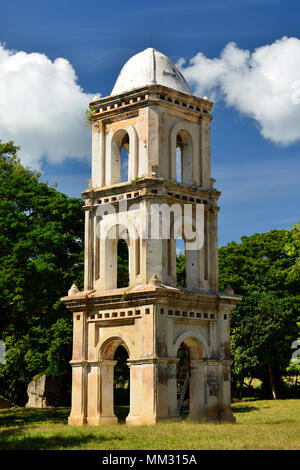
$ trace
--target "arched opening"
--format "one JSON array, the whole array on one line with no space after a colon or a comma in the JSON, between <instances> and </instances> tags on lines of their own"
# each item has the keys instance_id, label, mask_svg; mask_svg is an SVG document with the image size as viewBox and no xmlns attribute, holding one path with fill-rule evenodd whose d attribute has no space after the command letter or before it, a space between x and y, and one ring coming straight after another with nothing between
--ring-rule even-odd
<instances>
[{"instance_id":1,"label":"arched opening","mask_svg":"<svg viewBox=\"0 0 300 470\"><path fill-rule=\"evenodd\" d=\"M127 361L129 357L126 349L121 343L117 348L114 355L114 360L117 362L114 368L114 412L119 421L125 421L126 418L129 412L130 400L130 370L127 364Z\"/></svg>"},{"instance_id":2,"label":"arched opening","mask_svg":"<svg viewBox=\"0 0 300 470\"><path fill-rule=\"evenodd\" d=\"M177 356L179 359L177 366L176 375L177 382L176 386L177 396L177 415L191 419L201 419L204 413L205 399L205 375L203 365L201 360L206 356L206 350L202 341L196 337L183 335L181 340L179 339L178 343Z\"/></svg>"},{"instance_id":3,"label":"arched opening","mask_svg":"<svg viewBox=\"0 0 300 470\"><path fill-rule=\"evenodd\" d=\"M178 238L177 240L176 238L176 283L177 287L182 288L186 287L186 254L185 243L183 239L182 238Z\"/></svg>"},{"instance_id":4,"label":"arched opening","mask_svg":"<svg viewBox=\"0 0 300 470\"><path fill-rule=\"evenodd\" d=\"M100 413L106 420L111 417L111 422L115 422L116 418L120 421L124 420L129 412L130 404L130 371L127 362L130 357L130 351L126 343L119 336L109 338L103 343L99 351L100 367Z\"/></svg>"},{"instance_id":5,"label":"arched opening","mask_svg":"<svg viewBox=\"0 0 300 470\"><path fill-rule=\"evenodd\" d=\"M131 224L127 227L123 224L113 224L107 229L104 241L101 246L103 255L100 259L100 278L102 278L102 289L114 289L127 287L133 283L136 274L135 271L135 244L134 244L136 235L134 226Z\"/></svg>"},{"instance_id":6,"label":"arched opening","mask_svg":"<svg viewBox=\"0 0 300 470\"><path fill-rule=\"evenodd\" d=\"M183 342L179 347L177 354L179 361L177 364L176 376L177 380L177 409L178 415L182 417L186 417L189 412L190 402L190 389L189 385L190 377L190 354L187 345Z\"/></svg>"},{"instance_id":7,"label":"arched opening","mask_svg":"<svg viewBox=\"0 0 300 470\"><path fill-rule=\"evenodd\" d=\"M199 248L201 240L198 228L193 218L192 223L188 220L192 217L185 214L182 226L181 237L176 239L176 286L180 288L195 289L199 289ZM171 258L175 260L175 254L173 253Z\"/></svg>"},{"instance_id":8,"label":"arched opening","mask_svg":"<svg viewBox=\"0 0 300 470\"><path fill-rule=\"evenodd\" d=\"M135 241L135 275L137 276L140 274L141 270L141 254L140 239L138 236Z\"/></svg>"},{"instance_id":9,"label":"arched opening","mask_svg":"<svg viewBox=\"0 0 300 470\"><path fill-rule=\"evenodd\" d=\"M108 183L111 184L128 181L129 177L129 136L127 132L123 129L119 129L112 137L111 155L111 161L110 176L108 176Z\"/></svg>"},{"instance_id":10,"label":"arched opening","mask_svg":"<svg viewBox=\"0 0 300 470\"><path fill-rule=\"evenodd\" d=\"M126 133L123 138L121 144L120 154L121 160L121 182L127 182L129 178L128 177L129 169L128 167L129 163L129 159L128 155L129 151L129 137L127 133Z\"/></svg>"},{"instance_id":11,"label":"arched opening","mask_svg":"<svg viewBox=\"0 0 300 470\"><path fill-rule=\"evenodd\" d=\"M185 130L181 130L176 137L176 181L181 183L188 184L193 184L193 148L192 139L189 133Z\"/></svg>"},{"instance_id":12,"label":"arched opening","mask_svg":"<svg viewBox=\"0 0 300 470\"><path fill-rule=\"evenodd\" d=\"M182 181L182 151L180 146L179 145L176 149L176 181L181 183Z\"/></svg>"},{"instance_id":13,"label":"arched opening","mask_svg":"<svg viewBox=\"0 0 300 470\"><path fill-rule=\"evenodd\" d=\"M129 251L128 246L125 240L123 239L119 239L117 243L117 288L129 287Z\"/></svg>"}]
</instances>

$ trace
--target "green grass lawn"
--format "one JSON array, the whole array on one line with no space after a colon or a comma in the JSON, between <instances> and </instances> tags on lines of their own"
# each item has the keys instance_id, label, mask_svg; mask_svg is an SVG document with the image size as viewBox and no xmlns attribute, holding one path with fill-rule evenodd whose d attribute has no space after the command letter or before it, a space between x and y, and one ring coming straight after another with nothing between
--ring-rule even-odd
<instances>
[{"instance_id":1,"label":"green grass lawn","mask_svg":"<svg viewBox=\"0 0 300 470\"><path fill-rule=\"evenodd\" d=\"M69 408L32 409L24 408L5 410L0 410L0 450L35 450L40 449L55 450L59 449L114 450L137 450L141 449L166 450L237 449L300 449L300 400L259 401L245 401L231 405L236 419L236 424L218 424L208 423L191 424L183 420L181 423L163 423L153 426L130 427L123 424L95 426L68 426L67 421Z\"/></svg>"}]
</instances>

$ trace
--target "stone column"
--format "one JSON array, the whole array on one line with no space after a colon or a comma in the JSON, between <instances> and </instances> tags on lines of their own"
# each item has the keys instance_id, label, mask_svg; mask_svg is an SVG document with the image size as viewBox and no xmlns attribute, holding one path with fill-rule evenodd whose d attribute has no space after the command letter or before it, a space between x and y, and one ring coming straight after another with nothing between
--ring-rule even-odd
<instances>
[{"instance_id":1,"label":"stone column","mask_svg":"<svg viewBox=\"0 0 300 470\"><path fill-rule=\"evenodd\" d=\"M84 289L87 290L93 289L93 230L93 215L91 207L85 207L85 222L84 245Z\"/></svg>"},{"instance_id":2,"label":"stone column","mask_svg":"<svg viewBox=\"0 0 300 470\"><path fill-rule=\"evenodd\" d=\"M102 170L101 166L101 156L102 158L101 151L101 141L103 140L103 136L97 125L93 125L92 128L92 186L97 187L102 186L101 182L101 174Z\"/></svg>"},{"instance_id":3,"label":"stone column","mask_svg":"<svg viewBox=\"0 0 300 470\"><path fill-rule=\"evenodd\" d=\"M100 221L100 217L96 216L96 212L94 215L93 226L94 224L93 230L94 244L94 248L93 259L94 257L93 268L94 273L93 277L94 279L93 288L97 289L97 284L99 284L100 268L100 242L98 230L98 225Z\"/></svg>"},{"instance_id":4,"label":"stone column","mask_svg":"<svg viewBox=\"0 0 300 470\"><path fill-rule=\"evenodd\" d=\"M100 411L99 422L100 424L105 423L117 423L117 418L114 413L114 367L118 361L108 360L101 360L100 363Z\"/></svg>"},{"instance_id":5,"label":"stone column","mask_svg":"<svg viewBox=\"0 0 300 470\"><path fill-rule=\"evenodd\" d=\"M204 241L203 245L199 251L198 252L198 270L199 274L198 285L199 288L204 288L205 286L204 278L205 274L205 230L204 232Z\"/></svg>"},{"instance_id":6,"label":"stone column","mask_svg":"<svg viewBox=\"0 0 300 470\"><path fill-rule=\"evenodd\" d=\"M173 358L169 360L168 365L168 414L170 419L178 419L179 417L177 409L177 365L180 359L178 358Z\"/></svg>"},{"instance_id":7,"label":"stone column","mask_svg":"<svg viewBox=\"0 0 300 470\"><path fill-rule=\"evenodd\" d=\"M72 369L72 389L71 408L71 412L68 420L69 424L81 425L86 423L87 391L87 365L86 361L87 347L87 325L85 312L73 312L73 350L72 359L70 362Z\"/></svg>"},{"instance_id":8,"label":"stone column","mask_svg":"<svg viewBox=\"0 0 300 470\"><path fill-rule=\"evenodd\" d=\"M130 412L126 419L126 424L132 425L155 424L156 420L155 401L155 371L156 365L154 362L153 358L149 359L144 359L127 361L127 363L130 368Z\"/></svg>"},{"instance_id":9,"label":"stone column","mask_svg":"<svg viewBox=\"0 0 300 470\"><path fill-rule=\"evenodd\" d=\"M129 413L126 419L126 424L135 424L140 415L140 406L142 401L141 399L139 403L139 397L141 397L142 390L141 385L141 371L138 365L127 360L127 364L130 370L130 406Z\"/></svg>"},{"instance_id":10,"label":"stone column","mask_svg":"<svg viewBox=\"0 0 300 470\"><path fill-rule=\"evenodd\" d=\"M189 421L199 421L205 419L205 366L202 360L190 360L190 379L189 383L190 391L190 410L188 418Z\"/></svg>"},{"instance_id":11,"label":"stone column","mask_svg":"<svg viewBox=\"0 0 300 470\"><path fill-rule=\"evenodd\" d=\"M101 145L100 156L101 160L100 167L101 170L100 175L100 186L105 186L105 182L106 162L106 153L105 155L106 147L106 133L105 124L102 120L100 124L99 122L99 125L101 129Z\"/></svg>"},{"instance_id":12,"label":"stone column","mask_svg":"<svg viewBox=\"0 0 300 470\"><path fill-rule=\"evenodd\" d=\"M210 288L214 290L218 290L218 210L210 208L208 212L209 224L210 243L209 250L209 284Z\"/></svg>"},{"instance_id":13,"label":"stone column","mask_svg":"<svg viewBox=\"0 0 300 470\"><path fill-rule=\"evenodd\" d=\"M100 401L99 397L100 391L100 371L98 363L93 365L88 365L87 384L87 423L96 425L100 423L99 417L100 419Z\"/></svg>"},{"instance_id":14,"label":"stone column","mask_svg":"<svg viewBox=\"0 0 300 470\"><path fill-rule=\"evenodd\" d=\"M198 124L195 128L195 132L193 135L193 184L197 186L201 186L201 171L200 150L199 145L195 144L201 142L200 137L200 127Z\"/></svg>"},{"instance_id":15,"label":"stone column","mask_svg":"<svg viewBox=\"0 0 300 470\"><path fill-rule=\"evenodd\" d=\"M211 171L210 164L211 166L210 149L210 117L201 116L200 125L200 153L202 170L201 175L201 185L205 187L211 187L211 182L210 177Z\"/></svg>"},{"instance_id":16,"label":"stone column","mask_svg":"<svg viewBox=\"0 0 300 470\"><path fill-rule=\"evenodd\" d=\"M187 248L185 253L186 259L186 287L190 289L195 289L199 288L199 259L198 261L199 251L197 250L187 250Z\"/></svg>"},{"instance_id":17,"label":"stone column","mask_svg":"<svg viewBox=\"0 0 300 470\"><path fill-rule=\"evenodd\" d=\"M164 357L165 358L158 358L157 362L155 365L155 371L156 379L154 383L156 383L156 393L155 391L156 399L156 403L155 410L156 420L166 419L169 417L168 406L168 369L169 359Z\"/></svg>"},{"instance_id":18,"label":"stone column","mask_svg":"<svg viewBox=\"0 0 300 470\"><path fill-rule=\"evenodd\" d=\"M204 247L203 245L204 253L204 287L207 288L211 288L210 281L210 270L211 268L210 263L211 259L210 255L211 245L211 238L210 213L207 205L204 208Z\"/></svg>"},{"instance_id":19,"label":"stone column","mask_svg":"<svg viewBox=\"0 0 300 470\"><path fill-rule=\"evenodd\" d=\"M219 380L220 384L219 389L219 400L220 420L227 422L234 422L236 421L233 415L231 407L231 367L232 361L228 360L222 362L219 367Z\"/></svg>"},{"instance_id":20,"label":"stone column","mask_svg":"<svg viewBox=\"0 0 300 470\"><path fill-rule=\"evenodd\" d=\"M206 361L206 388L207 418L209 420L217 420L219 417L219 378L218 374L219 370L219 366L218 361Z\"/></svg>"},{"instance_id":21,"label":"stone column","mask_svg":"<svg viewBox=\"0 0 300 470\"><path fill-rule=\"evenodd\" d=\"M68 419L68 423L72 425L81 425L86 423L86 401L87 395L86 390L87 374L86 365L82 363L76 363L76 361L71 361L72 371L72 392L71 407L71 411L70 415Z\"/></svg>"}]
</instances>

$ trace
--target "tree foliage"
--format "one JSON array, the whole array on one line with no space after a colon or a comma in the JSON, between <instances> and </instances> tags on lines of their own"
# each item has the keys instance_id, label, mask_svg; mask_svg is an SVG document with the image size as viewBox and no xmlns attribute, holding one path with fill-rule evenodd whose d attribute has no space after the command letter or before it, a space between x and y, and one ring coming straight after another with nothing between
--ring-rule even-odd
<instances>
[{"instance_id":1,"label":"tree foliage","mask_svg":"<svg viewBox=\"0 0 300 470\"><path fill-rule=\"evenodd\" d=\"M0 367L0 393L20 402L25 399L26 384L37 374L45 372L55 375L66 374L69 367L68 362L71 356L71 314L59 300L61 296L66 295L73 281L82 286L83 254L83 223L82 200L69 197L39 179L41 174L23 166L16 156L18 149L13 142L0 143L0 323L0 336L6 343L6 364Z\"/></svg>"},{"instance_id":2,"label":"tree foliage","mask_svg":"<svg viewBox=\"0 0 300 470\"><path fill-rule=\"evenodd\" d=\"M118 288L124 287L128 287L129 283L129 252L127 244L125 240L124 239L120 239L118 240L117 249L117 284Z\"/></svg>"},{"instance_id":3,"label":"tree foliage","mask_svg":"<svg viewBox=\"0 0 300 470\"><path fill-rule=\"evenodd\" d=\"M26 400L26 386L34 376L43 373L60 376L70 388L70 365L72 338L72 322L70 313L58 299L66 294L73 281L82 289L83 263L83 220L82 203L80 199L70 198L40 180L40 174L22 166L17 157L18 147L12 142L0 142L0 338L6 343L6 363L0 366L0 393L22 405ZM288 366L292 371L298 368L290 364L292 342L300 336L299 327L300 241L298 224L291 230L276 230L241 238L241 243L232 242L219 250L220 291L230 283L236 294L242 296L242 302L233 310L231 318L231 338L234 378L240 380L248 376L262 379L266 391L276 397L282 393L282 377ZM118 248L118 282L128 286L128 249L126 243L120 242ZM185 287L185 255L179 254L176 261L178 287ZM124 372L122 367L116 371L122 384Z\"/></svg>"},{"instance_id":4,"label":"tree foliage","mask_svg":"<svg viewBox=\"0 0 300 470\"><path fill-rule=\"evenodd\" d=\"M181 287L179 288L185 287L186 280L185 261L185 257L184 253L180 252L176 257L176 267L177 283L177 287Z\"/></svg>"},{"instance_id":5,"label":"tree foliage","mask_svg":"<svg viewBox=\"0 0 300 470\"><path fill-rule=\"evenodd\" d=\"M230 283L236 294L242 296L242 302L233 310L231 318L231 335L232 355L234 360L233 369L233 376L241 380L245 377L253 377L261 379L266 394L272 394L275 399L283 394L282 376L290 363L292 342L297 338L298 333L297 318L299 314L299 302L300 298L299 285L300 278L297 266L299 259L299 226L295 226L292 230L272 230L267 233L255 234L249 237L241 237L241 243L232 242L219 250L220 290L224 289L226 284Z\"/></svg>"}]
</instances>

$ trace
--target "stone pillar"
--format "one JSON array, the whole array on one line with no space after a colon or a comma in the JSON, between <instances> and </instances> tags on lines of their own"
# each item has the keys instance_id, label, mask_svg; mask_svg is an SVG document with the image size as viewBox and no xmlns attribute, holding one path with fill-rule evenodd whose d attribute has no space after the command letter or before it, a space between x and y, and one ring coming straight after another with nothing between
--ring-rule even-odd
<instances>
[{"instance_id":1,"label":"stone pillar","mask_svg":"<svg viewBox=\"0 0 300 470\"><path fill-rule=\"evenodd\" d=\"M232 361L228 360L229 361L222 361L219 367L219 383L220 381L219 390L219 400L220 420L227 422L234 422L236 421L233 415L231 407L231 367Z\"/></svg>"},{"instance_id":2,"label":"stone pillar","mask_svg":"<svg viewBox=\"0 0 300 470\"><path fill-rule=\"evenodd\" d=\"M101 156L102 158L101 151L101 142L103 138L99 129L99 128L94 125L92 128L92 185L93 187L97 187L101 186L101 175L102 171L101 164Z\"/></svg>"},{"instance_id":3,"label":"stone pillar","mask_svg":"<svg viewBox=\"0 0 300 470\"><path fill-rule=\"evenodd\" d=\"M185 253L186 259L186 287L190 289L198 289L199 287L199 251L197 250L187 250L187 248Z\"/></svg>"},{"instance_id":4,"label":"stone pillar","mask_svg":"<svg viewBox=\"0 0 300 470\"><path fill-rule=\"evenodd\" d=\"M101 129L101 162L100 167L101 171L100 182L100 186L105 186L105 181L106 161L106 157L105 153L106 147L106 135L105 124L102 120L100 125Z\"/></svg>"},{"instance_id":5,"label":"stone pillar","mask_svg":"<svg viewBox=\"0 0 300 470\"><path fill-rule=\"evenodd\" d=\"M156 420L155 407L155 365L153 359L145 359L126 361L130 368L130 412L126 419L126 424L132 425L155 424Z\"/></svg>"},{"instance_id":6,"label":"stone pillar","mask_svg":"<svg viewBox=\"0 0 300 470\"><path fill-rule=\"evenodd\" d=\"M166 419L169 417L168 406L168 365L169 361L168 358L159 358L155 366L156 384L156 403L155 410L156 420Z\"/></svg>"},{"instance_id":7,"label":"stone pillar","mask_svg":"<svg viewBox=\"0 0 300 470\"><path fill-rule=\"evenodd\" d=\"M126 424L133 425L154 424L159 421L170 418L168 403L171 383L168 376L169 358L144 358L139 360L128 361L130 369L130 412L126 420ZM176 382L173 391L173 397L176 390Z\"/></svg>"},{"instance_id":8,"label":"stone pillar","mask_svg":"<svg viewBox=\"0 0 300 470\"><path fill-rule=\"evenodd\" d=\"M207 288L211 289L210 282L210 248L211 244L210 233L211 228L210 227L210 214L208 208L208 206L204 206L204 247L203 245L204 252L204 287Z\"/></svg>"},{"instance_id":9,"label":"stone pillar","mask_svg":"<svg viewBox=\"0 0 300 470\"><path fill-rule=\"evenodd\" d=\"M93 231L94 241L93 266L94 275L93 276L94 280L93 287L95 289L97 288L97 284L99 284L100 268L100 242L98 230L98 225L100 221L100 217L98 217L95 213L93 223L94 227Z\"/></svg>"},{"instance_id":10,"label":"stone pillar","mask_svg":"<svg viewBox=\"0 0 300 470\"><path fill-rule=\"evenodd\" d=\"M84 312L73 312L73 348L72 359L70 362L72 369L72 387L71 410L69 418L69 424L86 424L87 390L87 368L86 363L87 341L87 329L86 316Z\"/></svg>"},{"instance_id":11,"label":"stone pillar","mask_svg":"<svg viewBox=\"0 0 300 470\"><path fill-rule=\"evenodd\" d=\"M163 253L164 240L160 239L149 239L145 240L146 250L146 278L148 283L152 276L155 274L160 281L163 279L163 263L162 263L164 252Z\"/></svg>"},{"instance_id":12,"label":"stone pillar","mask_svg":"<svg viewBox=\"0 0 300 470\"><path fill-rule=\"evenodd\" d=\"M129 143L128 164L128 179L129 181L134 179L137 178L138 174L138 140L136 132L134 128L133 128L128 129L128 130L130 145Z\"/></svg>"},{"instance_id":13,"label":"stone pillar","mask_svg":"<svg viewBox=\"0 0 300 470\"><path fill-rule=\"evenodd\" d=\"M218 290L218 230L218 214L217 209L210 208L207 213L209 220L209 228L210 226L209 232L210 236L209 253L209 284L210 288L214 290Z\"/></svg>"},{"instance_id":14,"label":"stone pillar","mask_svg":"<svg viewBox=\"0 0 300 470\"><path fill-rule=\"evenodd\" d=\"M76 363L76 361L71 361L72 369L72 391L71 408L71 412L67 422L70 424L77 425L81 425L86 423L86 414L87 384L87 372L86 365L81 363Z\"/></svg>"},{"instance_id":15,"label":"stone pillar","mask_svg":"<svg viewBox=\"0 0 300 470\"><path fill-rule=\"evenodd\" d=\"M93 222L92 211L90 207L85 207L85 222L84 245L84 289L89 290L93 289L93 230Z\"/></svg>"},{"instance_id":16,"label":"stone pillar","mask_svg":"<svg viewBox=\"0 0 300 470\"><path fill-rule=\"evenodd\" d=\"M117 418L114 413L114 367L118 361L108 360L101 360L100 363L100 409L99 424L106 423L117 423Z\"/></svg>"},{"instance_id":17,"label":"stone pillar","mask_svg":"<svg viewBox=\"0 0 300 470\"><path fill-rule=\"evenodd\" d=\"M174 358L169 360L168 365L168 414L170 419L178 419L179 417L177 409L177 365L180 359L178 358Z\"/></svg>"},{"instance_id":18,"label":"stone pillar","mask_svg":"<svg viewBox=\"0 0 300 470\"><path fill-rule=\"evenodd\" d=\"M200 151L202 171L201 174L201 185L205 187L210 187L211 185L210 174L211 176L211 171L210 164L211 166L210 149L210 118L202 116L200 123Z\"/></svg>"},{"instance_id":19,"label":"stone pillar","mask_svg":"<svg viewBox=\"0 0 300 470\"><path fill-rule=\"evenodd\" d=\"M88 365L87 384L87 424L99 424L100 410L99 390L100 380L100 376L99 364L95 365Z\"/></svg>"},{"instance_id":20,"label":"stone pillar","mask_svg":"<svg viewBox=\"0 0 300 470\"><path fill-rule=\"evenodd\" d=\"M130 406L129 413L126 419L126 424L135 424L140 413L139 402L136 397L142 396L141 393L142 392L140 376L140 371L139 366L127 360L127 364L130 370Z\"/></svg>"},{"instance_id":21,"label":"stone pillar","mask_svg":"<svg viewBox=\"0 0 300 470\"><path fill-rule=\"evenodd\" d=\"M203 360L190 360L190 379L189 383L190 391L190 410L188 418L189 421L199 421L205 419L205 368Z\"/></svg>"},{"instance_id":22,"label":"stone pillar","mask_svg":"<svg viewBox=\"0 0 300 470\"><path fill-rule=\"evenodd\" d=\"M200 152L199 144L197 143L201 142L200 137L200 126L197 125L195 128L195 132L193 140L193 184L197 186L201 186L201 166L200 157L199 150Z\"/></svg>"},{"instance_id":23,"label":"stone pillar","mask_svg":"<svg viewBox=\"0 0 300 470\"><path fill-rule=\"evenodd\" d=\"M205 238L204 238L204 242L202 247L198 252L198 274L199 272L198 286L201 290L202 289L205 287L204 275L205 277ZM205 236L205 230L204 232L204 236Z\"/></svg>"},{"instance_id":24,"label":"stone pillar","mask_svg":"<svg viewBox=\"0 0 300 470\"><path fill-rule=\"evenodd\" d=\"M206 392L207 408L207 420L217 420L219 417L219 379L218 375L219 369L219 365L217 361L206 361L206 386L207 394Z\"/></svg>"}]
</instances>

